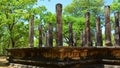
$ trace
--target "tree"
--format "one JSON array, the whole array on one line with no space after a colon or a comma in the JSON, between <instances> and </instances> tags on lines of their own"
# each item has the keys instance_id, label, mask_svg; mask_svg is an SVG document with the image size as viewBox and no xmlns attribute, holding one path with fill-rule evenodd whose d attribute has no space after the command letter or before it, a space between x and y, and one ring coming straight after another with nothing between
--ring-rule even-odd
<instances>
[{"instance_id":1,"label":"tree","mask_svg":"<svg viewBox=\"0 0 120 68\"><path fill-rule=\"evenodd\" d=\"M94 33L95 33L95 28L96 18L97 16L101 16L102 18L103 14L102 8L104 5L104 0L73 0L71 4L67 5L64 9L64 12L63 12L65 16L65 20L67 20L63 23L68 22L72 22L73 24L73 31L74 29L77 33L77 38L79 38L79 37L83 30L84 32L85 29L85 14L86 12L90 12L90 25L92 30L90 31ZM65 27L63 28L67 28L66 27L64 24Z\"/></svg>"},{"instance_id":2,"label":"tree","mask_svg":"<svg viewBox=\"0 0 120 68\"><path fill-rule=\"evenodd\" d=\"M116 11L120 12L120 0L113 0L112 4L110 5L111 7L112 13L114 13Z\"/></svg>"},{"instance_id":3,"label":"tree","mask_svg":"<svg viewBox=\"0 0 120 68\"><path fill-rule=\"evenodd\" d=\"M20 29L22 34L23 29L22 31L21 29L23 28L18 28L18 25L20 27L24 26L24 22L21 17L22 17L22 16L25 12L26 9L30 9L34 4L35 2L36 4L37 0L25 0L27 1L19 0L12 0L8 1L6 0L2 0L0 3L2 7L0 8L2 16L1 14L0 18L1 16L0 20L1 18L1 24L2 22L1 27L3 24L5 29L6 28L8 32L7 34L9 34L8 41L11 41L7 44L9 45L7 46L12 45L12 47L15 47L15 45L17 42L16 41L22 37L20 33L19 34Z\"/></svg>"},{"instance_id":4,"label":"tree","mask_svg":"<svg viewBox=\"0 0 120 68\"><path fill-rule=\"evenodd\" d=\"M103 14L102 8L104 5L104 0L73 0L71 4L70 4L64 8L64 14L68 16L73 16L78 18L83 17L85 17L85 14L87 11L90 12L91 17L90 18L91 22L90 20L91 24L91 28L94 29L95 25L96 16L103 16L102 12ZM78 24L81 22L77 23ZM83 20L85 20L84 18Z\"/></svg>"},{"instance_id":5,"label":"tree","mask_svg":"<svg viewBox=\"0 0 120 68\"><path fill-rule=\"evenodd\" d=\"M9 48L18 47L27 47L28 45L28 32L29 28L28 24L30 15L34 14L35 16L35 28L36 26L35 30L38 31L36 29L38 25L38 24L42 23L43 19L44 21L44 16L48 13L46 8L43 6L34 7L34 6L37 2L37 0L12 0L6 1L8 0L1 0L0 3L0 7L1 5L0 9L1 13L0 11L0 43L1 41L0 46L0 50L4 52L3 49L5 50L5 49L9 47ZM36 31L35 36L36 38L36 33L37 33Z\"/></svg>"},{"instance_id":6,"label":"tree","mask_svg":"<svg viewBox=\"0 0 120 68\"><path fill-rule=\"evenodd\" d=\"M68 15L77 17L84 16L84 15L88 10L91 14L96 15L100 15L101 11L101 7L103 7L104 3L104 1L102 0L73 0L71 4L67 5L64 9L64 13L66 13Z\"/></svg>"}]
</instances>

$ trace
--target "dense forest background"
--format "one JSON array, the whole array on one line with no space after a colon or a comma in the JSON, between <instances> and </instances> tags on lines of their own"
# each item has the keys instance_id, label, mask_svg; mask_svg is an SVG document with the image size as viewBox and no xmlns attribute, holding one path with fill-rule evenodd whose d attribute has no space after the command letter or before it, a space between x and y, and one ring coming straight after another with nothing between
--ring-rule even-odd
<instances>
[{"instance_id":1,"label":"dense forest background","mask_svg":"<svg viewBox=\"0 0 120 68\"><path fill-rule=\"evenodd\" d=\"M0 53L1 55L6 54L5 48L23 47L28 47L28 42L29 20L31 15L32 15L36 16L34 18L34 44L36 48L38 45L38 39L39 35L38 31L38 27L41 23L43 26L43 32L46 32L48 27L47 26L48 23L52 23L54 34L55 34L56 20L56 14L53 13L47 10L48 9L44 6L41 6L35 7L38 1L42 1L40 0L0 0ZM73 25L73 32L76 32L77 34L77 45L80 45L80 36L83 31L84 31L85 27L85 16L84 14L88 11L89 11L91 16L90 19L91 26L91 30L93 34L91 35L96 35L94 34L96 30L95 27L96 20L96 16L100 16L101 18L101 28L104 28L104 12L105 0L72 0L72 3L64 7L63 8L62 23L63 21L63 32L64 42L64 46L67 46L68 40L68 23L72 23ZM112 30L114 29L114 25L113 27L114 21L114 12L119 11L120 11L120 0L113 0L112 4L110 5L111 13L111 20ZM93 36L93 40L95 43L95 36ZM54 36L54 47L55 45L55 35ZM104 39L104 33L102 33L103 37L103 41ZM113 35L112 38L113 40ZM53 10L55 10L54 8ZM43 36L44 37L44 33ZM44 40L44 38L42 39ZM44 41L42 42L44 43Z\"/></svg>"}]
</instances>

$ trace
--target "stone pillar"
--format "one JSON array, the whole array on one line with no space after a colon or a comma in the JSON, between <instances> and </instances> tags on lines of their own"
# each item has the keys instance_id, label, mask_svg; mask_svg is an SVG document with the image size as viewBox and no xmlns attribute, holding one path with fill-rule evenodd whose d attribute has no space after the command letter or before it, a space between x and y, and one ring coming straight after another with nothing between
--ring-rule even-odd
<instances>
[{"instance_id":1,"label":"stone pillar","mask_svg":"<svg viewBox=\"0 0 120 68\"><path fill-rule=\"evenodd\" d=\"M39 34L39 43L38 47L42 47L42 26L41 24L38 28Z\"/></svg>"},{"instance_id":2,"label":"stone pillar","mask_svg":"<svg viewBox=\"0 0 120 68\"><path fill-rule=\"evenodd\" d=\"M85 46L86 42L85 34L85 30L83 30L80 36L81 44L81 46Z\"/></svg>"},{"instance_id":3,"label":"stone pillar","mask_svg":"<svg viewBox=\"0 0 120 68\"><path fill-rule=\"evenodd\" d=\"M91 36L90 29L90 13L88 11L85 15L86 19L86 23L85 27L86 25L85 30L86 42L85 46L92 46Z\"/></svg>"},{"instance_id":4,"label":"stone pillar","mask_svg":"<svg viewBox=\"0 0 120 68\"><path fill-rule=\"evenodd\" d=\"M44 47L48 47L48 35L46 30L44 38Z\"/></svg>"},{"instance_id":5,"label":"stone pillar","mask_svg":"<svg viewBox=\"0 0 120 68\"><path fill-rule=\"evenodd\" d=\"M110 17L110 6L105 6L105 45L108 46L112 46L111 39L111 30Z\"/></svg>"},{"instance_id":6,"label":"stone pillar","mask_svg":"<svg viewBox=\"0 0 120 68\"><path fill-rule=\"evenodd\" d=\"M30 18L29 29L29 47L32 47L30 48L34 47L34 16L33 14Z\"/></svg>"},{"instance_id":7,"label":"stone pillar","mask_svg":"<svg viewBox=\"0 0 120 68\"><path fill-rule=\"evenodd\" d=\"M76 32L74 32L73 38L74 44L74 46L77 46L77 39Z\"/></svg>"},{"instance_id":8,"label":"stone pillar","mask_svg":"<svg viewBox=\"0 0 120 68\"><path fill-rule=\"evenodd\" d=\"M115 12L117 13L114 13L115 21L115 31L114 44L116 46L120 46L120 37L119 24L119 12Z\"/></svg>"},{"instance_id":9,"label":"stone pillar","mask_svg":"<svg viewBox=\"0 0 120 68\"><path fill-rule=\"evenodd\" d=\"M56 45L59 46L63 46L63 42L62 31L62 4L58 3L56 6Z\"/></svg>"},{"instance_id":10,"label":"stone pillar","mask_svg":"<svg viewBox=\"0 0 120 68\"><path fill-rule=\"evenodd\" d=\"M96 46L102 46L103 45L102 40L102 33L100 27L100 17L97 17L96 20Z\"/></svg>"},{"instance_id":11,"label":"stone pillar","mask_svg":"<svg viewBox=\"0 0 120 68\"><path fill-rule=\"evenodd\" d=\"M53 47L53 34L52 36L53 29L51 23L49 23L48 26L48 45L49 47Z\"/></svg>"},{"instance_id":12,"label":"stone pillar","mask_svg":"<svg viewBox=\"0 0 120 68\"><path fill-rule=\"evenodd\" d=\"M69 35L69 46L73 46L73 36L72 27L72 23L70 23L68 24L69 28L69 31L68 29Z\"/></svg>"}]
</instances>

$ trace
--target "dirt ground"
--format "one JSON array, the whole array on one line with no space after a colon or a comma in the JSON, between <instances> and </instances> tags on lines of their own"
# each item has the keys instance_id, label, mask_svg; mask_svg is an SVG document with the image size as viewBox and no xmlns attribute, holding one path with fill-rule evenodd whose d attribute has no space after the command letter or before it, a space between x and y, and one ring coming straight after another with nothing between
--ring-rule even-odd
<instances>
[{"instance_id":1,"label":"dirt ground","mask_svg":"<svg viewBox=\"0 0 120 68\"><path fill-rule=\"evenodd\" d=\"M11 68L9 65L7 60L5 59L8 57L4 56L0 56L0 68Z\"/></svg>"}]
</instances>

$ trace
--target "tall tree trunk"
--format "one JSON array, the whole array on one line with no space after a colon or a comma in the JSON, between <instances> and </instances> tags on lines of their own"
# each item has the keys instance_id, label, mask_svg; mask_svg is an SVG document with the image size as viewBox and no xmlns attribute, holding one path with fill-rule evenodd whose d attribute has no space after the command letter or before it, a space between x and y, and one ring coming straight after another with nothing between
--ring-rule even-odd
<instances>
[{"instance_id":1,"label":"tall tree trunk","mask_svg":"<svg viewBox=\"0 0 120 68\"><path fill-rule=\"evenodd\" d=\"M13 38L11 38L12 48L16 47L15 46L15 42Z\"/></svg>"},{"instance_id":2,"label":"tall tree trunk","mask_svg":"<svg viewBox=\"0 0 120 68\"><path fill-rule=\"evenodd\" d=\"M10 38L12 47L13 49L15 45L15 41L13 35L14 37L13 32L13 28L15 24L16 23L11 23L13 24L8 24L8 28L10 33Z\"/></svg>"}]
</instances>

